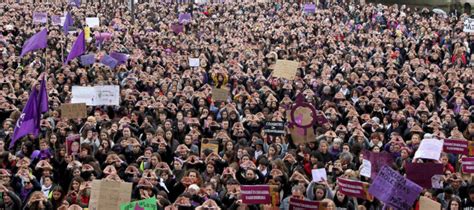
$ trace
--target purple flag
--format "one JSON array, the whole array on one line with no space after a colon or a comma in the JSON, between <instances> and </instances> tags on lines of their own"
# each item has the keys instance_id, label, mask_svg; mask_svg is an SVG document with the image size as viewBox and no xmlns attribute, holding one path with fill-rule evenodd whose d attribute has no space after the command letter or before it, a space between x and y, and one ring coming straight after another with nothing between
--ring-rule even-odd
<instances>
[{"instance_id":1,"label":"purple flag","mask_svg":"<svg viewBox=\"0 0 474 210\"><path fill-rule=\"evenodd\" d=\"M172 23L171 28L175 34L179 34L179 33L183 32L184 27L183 26L182 24L176 23L177 24L173 24Z\"/></svg>"},{"instance_id":2,"label":"purple flag","mask_svg":"<svg viewBox=\"0 0 474 210\"><path fill-rule=\"evenodd\" d=\"M36 137L38 134L40 129L41 113L48 112L48 98L46 88L46 82L44 77L41 82L39 96L36 86L33 88L28 100L19 119L17 121L12 139L9 146L10 149L14 147L16 141L20 138L28 134L32 134Z\"/></svg>"},{"instance_id":3,"label":"purple flag","mask_svg":"<svg viewBox=\"0 0 474 210\"><path fill-rule=\"evenodd\" d=\"M37 33L27 40L23 46L22 51L20 55L20 57L22 57L29 52L34 51L38 49L46 48L47 46L47 33L48 33L46 28L43 29L43 30Z\"/></svg>"},{"instance_id":4,"label":"purple flag","mask_svg":"<svg viewBox=\"0 0 474 210\"><path fill-rule=\"evenodd\" d=\"M49 108L48 96L48 92L47 92L45 76L44 76L41 81L39 97L39 109L40 113L44 113L48 112Z\"/></svg>"},{"instance_id":5,"label":"purple flag","mask_svg":"<svg viewBox=\"0 0 474 210\"><path fill-rule=\"evenodd\" d=\"M101 60L100 62L105 65L110 67L111 69L115 68L118 63L118 61L112 57L108 55L105 55Z\"/></svg>"},{"instance_id":6,"label":"purple flag","mask_svg":"<svg viewBox=\"0 0 474 210\"><path fill-rule=\"evenodd\" d=\"M80 61L81 59L81 65L85 66L90 65L95 63L95 56L97 55L93 54L89 54L81 56Z\"/></svg>"},{"instance_id":7,"label":"purple flag","mask_svg":"<svg viewBox=\"0 0 474 210\"><path fill-rule=\"evenodd\" d=\"M183 14L179 14L178 21L180 24L187 23L191 21L191 14L189 13L181 13Z\"/></svg>"},{"instance_id":8,"label":"purple flag","mask_svg":"<svg viewBox=\"0 0 474 210\"><path fill-rule=\"evenodd\" d=\"M118 64L122 64L127 62L129 55L123 53L113 52L109 54L111 57L118 61Z\"/></svg>"},{"instance_id":9,"label":"purple flag","mask_svg":"<svg viewBox=\"0 0 474 210\"><path fill-rule=\"evenodd\" d=\"M84 31L82 31L77 38L74 44L73 45L71 50L65 62L65 64L77 57L85 53L85 36Z\"/></svg>"},{"instance_id":10,"label":"purple flag","mask_svg":"<svg viewBox=\"0 0 474 210\"><path fill-rule=\"evenodd\" d=\"M66 15L63 27L63 30L65 34L68 34L69 30L69 26L73 26L74 24L74 20L73 20L71 15L69 11Z\"/></svg>"}]
</instances>

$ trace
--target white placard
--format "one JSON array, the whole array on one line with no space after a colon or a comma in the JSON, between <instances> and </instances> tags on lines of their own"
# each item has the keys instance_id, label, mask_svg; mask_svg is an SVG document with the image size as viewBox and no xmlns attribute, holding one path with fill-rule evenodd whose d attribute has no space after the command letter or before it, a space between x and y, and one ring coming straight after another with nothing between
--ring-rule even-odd
<instances>
[{"instance_id":1,"label":"white placard","mask_svg":"<svg viewBox=\"0 0 474 210\"><path fill-rule=\"evenodd\" d=\"M71 103L85 103L86 105L93 106L93 100L95 96L95 91L94 87L87 87L77 86L73 86L72 89L72 96Z\"/></svg>"},{"instance_id":2,"label":"white placard","mask_svg":"<svg viewBox=\"0 0 474 210\"><path fill-rule=\"evenodd\" d=\"M86 23L89 27L94 28L94 27L98 27L100 26L100 22L98 17L87 17L86 19Z\"/></svg>"},{"instance_id":3,"label":"white placard","mask_svg":"<svg viewBox=\"0 0 474 210\"><path fill-rule=\"evenodd\" d=\"M360 167L360 175L370 178L371 176L371 162L369 160L363 159L363 162L361 166Z\"/></svg>"},{"instance_id":4,"label":"white placard","mask_svg":"<svg viewBox=\"0 0 474 210\"><path fill-rule=\"evenodd\" d=\"M90 87L72 86L72 96L71 103L86 103L86 105L90 106L109 105L113 105L118 106L120 102L120 87L112 85L110 86L100 86Z\"/></svg>"},{"instance_id":5,"label":"white placard","mask_svg":"<svg viewBox=\"0 0 474 210\"><path fill-rule=\"evenodd\" d=\"M198 67L200 66L200 62L199 58L189 58L189 66L192 67Z\"/></svg>"},{"instance_id":6,"label":"white placard","mask_svg":"<svg viewBox=\"0 0 474 210\"><path fill-rule=\"evenodd\" d=\"M443 175L439 174L437 175L433 175L431 179L432 184L432 188L437 189L442 189L443 187Z\"/></svg>"},{"instance_id":7,"label":"white placard","mask_svg":"<svg viewBox=\"0 0 474 210\"><path fill-rule=\"evenodd\" d=\"M422 140L418 149L416 152L414 157L415 159L420 158L426 159L439 160L443 147L443 141L435 139L426 139Z\"/></svg>"},{"instance_id":8,"label":"white placard","mask_svg":"<svg viewBox=\"0 0 474 210\"><path fill-rule=\"evenodd\" d=\"M318 182L327 180L327 174L325 168L320 168L322 169L312 169L312 177L314 182Z\"/></svg>"},{"instance_id":9,"label":"white placard","mask_svg":"<svg viewBox=\"0 0 474 210\"><path fill-rule=\"evenodd\" d=\"M474 19L472 18L467 18L464 22L464 26L463 31L466 32L474 32Z\"/></svg>"}]
</instances>

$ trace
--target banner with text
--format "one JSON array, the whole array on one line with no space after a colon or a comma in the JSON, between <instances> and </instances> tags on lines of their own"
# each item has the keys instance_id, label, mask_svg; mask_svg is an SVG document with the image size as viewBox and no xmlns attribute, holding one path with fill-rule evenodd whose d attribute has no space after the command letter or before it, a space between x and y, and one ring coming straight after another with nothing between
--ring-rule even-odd
<instances>
[{"instance_id":1,"label":"banner with text","mask_svg":"<svg viewBox=\"0 0 474 210\"><path fill-rule=\"evenodd\" d=\"M370 195L368 191L369 184L364 182L352 180L341 178L337 178L337 184L339 188L340 192L348 196L355 197L367 200L373 200L373 196Z\"/></svg>"},{"instance_id":2,"label":"banner with text","mask_svg":"<svg viewBox=\"0 0 474 210\"><path fill-rule=\"evenodd\" d=\"M443 150L443 151L447 153L458 154L462 154L467 155L469 154L468 145L469 147L469 142L465 140L453 139L444 139Z\"/></svg>"},{"instance_id":3,"label":"banner with text","mask_svg":"<svg viewBox=\"0 0 474 210\"><path fill-rule=\"evenodd\" d=\"M270 187L269 185L243 185L242 187L241 185L241 190L242 202L245 204L270 204L271 202Z\"/></svg>"}]
</instances>

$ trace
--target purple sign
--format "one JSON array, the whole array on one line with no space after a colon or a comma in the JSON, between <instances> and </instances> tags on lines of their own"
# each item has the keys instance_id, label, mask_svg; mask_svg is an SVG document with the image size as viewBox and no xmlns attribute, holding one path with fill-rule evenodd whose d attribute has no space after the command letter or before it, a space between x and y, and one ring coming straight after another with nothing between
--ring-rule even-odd
<instances>
[{"instance_id":1,"label":"purple sign","mask_svg":"<svg viewBox=\"0 0 474 210\"><path fill-rule=\"evenodd\" d=\"M384 165L391 165L393 161L393 157L391 154L384 152L377 153L368 151L363 151L363 158L370 161L371 163L371 178L376 177L377 174Z\"/></svg>"},{"instance_id":2,"label":"purple sign","mask_svg":"<svg viewBox=\"0 0 474 210\"><path fill-rule=\"evenodd\" d=\"M52 26L53 25L61 25L61 17L59 16L55 16L57 15L51 17Z\"/></svg>"},{"instance_id":3,"label":"purple sign","mask_svg":"<svg viewBox=\"0 0 474 210\"><path fill-rule=\"evenodd\" d=\"M241 194L242 202L245 204L270 204L271 202L270 187L269 185L242 185L241 188Z\"/></svg>"},{"instance_id":4,"label":"purple sign","mask_svg":"<svg viewBox=\"0 0 474 210\"><path fill-rule=\"evenodd\" d=\"M171 28L175 34L179 34L179 33L183 32L184 28L182 24L173 24L172 23Z\"/></svg>"},{"instance_id":5,"label":"purple sign","mask_svg":"<svg viewBox=\"0 0 474 210\"><path fill-rule=\"evenodd\" d=\"M304 7L304 13L309 14L314 14L316 9L316 8L315 4L305 4Z\"/></svg>"},{"instance_id":6,"label":"purple sign","mask_svg":"<svg viewBox=\"0 0 474 210\"><path fill-rule=\"evenodd\" d=\"M101 60L100 62L105 65L113 69L117 66L118 62L117 60L112 57L108 55L105 55Z\"/></svg>"},{"instance_id":7,"label":"purple sign","mask_svg":"<svg viewBox=\"0 0 474 210\"><path fill-rule=\"evenodd\" d=\"M432 163L408 163L406 166L406 170L407 178L414 182L422 187L426 188L428 189L432 187L432 181L431 179L434 175L443 174L443 166L442 164Z\"/></svg>"},{"instance_id":8,"label":"purple sign","mask_svg":"<svg viewBox=\"0 0 474 210\"><path fill-rule=\"evenodd\" d=\"M181 24L185 23L189 23L191 20L191 14L189 13L181 13L183 14L179 14L178 22Z\"/></svg>"},{"instance_id":9,"label":"purple sign","mask_svg":"<svg viewBox=\"0 0 474 210\"><path fill-rule=\"evenodd\" d=\"M410 209L415 201L417 199L423 188L415 183L407 179L391 168L385 165L382 168L374 180L369 188L369 193L387 205L396 209Z\"/></svg>"},{"instance_id":10,"label":"purple sign","mask_svg":"<svg viewBox=\"0 0 474 210\"><path fill-rule=\"evenodd\" d=\"M47 23L48 19L48 16L46 12L34 12L33 15L33 23Z\"/></svg>"},{"instance_id":11,"label":"purple sign","mask_svg":"<svg viewBox=\"0 0 474 210\"><path fill-rule=\"evenodd\" d=\"M80 57L81 65L85 66L94 64L95 62L95 54L86 54L88 55L84 55Z\"/></svg>"}]
</instances>

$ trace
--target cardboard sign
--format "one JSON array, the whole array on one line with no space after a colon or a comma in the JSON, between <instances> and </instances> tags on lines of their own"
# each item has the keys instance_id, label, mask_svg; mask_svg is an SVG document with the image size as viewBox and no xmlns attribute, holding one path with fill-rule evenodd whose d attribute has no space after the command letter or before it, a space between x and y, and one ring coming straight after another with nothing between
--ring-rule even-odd
<instances>
[{"instance_id":1,"label":"cardboard sign","mask_svg":"<svg viewBox=\"0 0 474 210\"><path fill-rule=\"evenodd\" d=\"M80 135L78 134L74 134L76 135L71 135L66 138L66 151L68 155L74 155L79 154L81 149L80 142Z\"/></svg>"},{"instance_id":2,"label":"cardboard sign","mask_svg":"<svg viewBox=\"0 0 474 210\"><path fill-rule=\"evenodd\" d=\"M429 198L424 196L420 196L419 203L419 210L441 210L441 204Z\"/></svg>"},{"instance_id":3,"label":"cardboard sign","mask_svg":"<svg viewBox=\"0 0 474 210\"><path fill-rule=\"evenodd\" d=\"M346 179L341 178L337 178L337 184L339 188L341 193L345 194L345 195L359 198L367 200L373 200L373 196L370 195L368 191L369 184L364 182Z\"/></svg>"},{"instance_id":4,"label":"cardboard sign","mask_svg":"<svg viewBox=\"0 0 474 210\"><path fill-rule=\"evenodd\" d=\"M405 166L406 170L407 178L424 188L428 189L432 187L432 178L434 175L443 174L443 166L442 164L432 163L409 163Z\"/></svg>"},{"instance_id":5,"label":"cardboard sign","mask_svg":"<svg viewBox=\"0 0 474 210\"><path fill-rule=\"evenodd\" d=\"M474 157L465 157L463 158L462 159L462 172L467 174L472 173L474 173Z\"/></svg>"},{"instance_id":6,"label":"cardboard sign","mask_svg":"<svg viewBox=\"0 0 474 210\"><path fill-rule=\"evenodd\" d=\"M398 209L410 209L413 204L418 197L421 192L423 188L415 183L407 179L391 168L385 164L377 175L369 189L369 193L370 193L378 199L383 202L388 206Z\"/></svg>"},{"instance_id":7,"label":"cardboard sign","mask_svg":"<svg viewBox=\"0 0 474 210\"><path fill-rule=\"evenodd\" d=\"M269 185L242 185L241 188L241 194L242 202L245 204L270 204L271 202L270 187Z\"/></svg>"},{"instance_id":8,"label":"cardboard sign","mask_svg":"<svg viewBox=\"0 0 474 210\"><path fill-rule=\"evenodd\" d=\"M34 12L33 15L33 23L47 23L48 21L48 16L46 12Z\"/></svg>"},{"instance_id":9,"label":"cardboard sign","mask_svg":"<svg viewBox=\"0 0 474 210\"><path fill-rule=\"evenodd\" d=\"M87 108L85 103L77 103L75 104L62 104L60 108L61 112L61 117L64 119L69 119L86 118L87 116Z\"/></svg>"},{"instance_id":10,"label":"cardboard sign","mask_svg":"<svg viewBox=\"0 0 474 210\"><path fill-rule=\"evenodd\" d=\"M295 61L285 60L277 60L275 65L274 68L273 75L274 77L283 78L289 80L294 80L297 70L298 69L300 65L299 62Z\"/></svg>"},{"instance_id":11,"label":"cardboard sign","mask_svg":"<svg viewBox=\"0 0 474 210\"><path fill-rule=\"evenodd\" d=\"M215 101L227 101L228 95L229 95L229 91L227 89L213 88L212 91L212 99Z\"/></svg>"},{"instance_id":12,"label":"cardboard sign","mask_svg":"<svg viewBox=\"0 0 474 210\"><path fill-rule=\"evenodd\" d=\"M143 210L156 210L157 208L157 202L156 197L152 197L152 198L142 200L128 203L120 205L120 210L138 210L136 209Z\"/></svg>"},{"instance_id":13,"label":"cardboard sign","mask_svg":"<svg viewBox=\"0 0 474 210\"><path fill-rule=\"evenodd\" d=\"M289 210L314 210L323 209L324 207L324 203L318 201L314 201L302 200L294 198L290 198L289 203Z\"/></svg>"},{"instance_id":14,"label":"cardboard sign","mask_svg":"<svg viewBox=\"0 0 474 210\"><path fill-rule=\"evenodd\" d=\"M422 140L418 149L415 154L414 158L416 159L421 158L426 159L439 160L443 147L443 141L441 141L437 139L425 139L423 140Z\"/></svg>"},{"instance_id":15,"label":"cardboard sign","mask_svg":"<svg viewBox=\"0 0 474 210\"><path fill-rule=\"evenodd\" d=\"M391 165L393 162L393 157L391 154L384 152L377 153L368 151L363 151L363 158L370 161L371 165L371 176L372 178L376 177L377 174L384 165Z\"/></svg>"},{"instance_id":16,"label":"cardboard sign","mask_svg":"<svg viewBox=\"0 0 474 210\"><path fill-rule=\"evenodd\" d=\"M472 18L467 18L464 22L463 32L467 32L469 33L474 32L474 19Z\"/></svg>"},{"instance_id":17,"label":"cardboard sign","mask_svg":"<svg viewBox=\"0 0 474 210\"><path fill-rule=\"evenodd\" d=\"M120 87L116 85L110 85L106 86L85 87L77 86L72 86L72 96L71 103L86 103L86 105L90 106L109 105L113 105L118 106L120 103Z\"/></svg>"},{"instance_id":18,"label":"cardboard sign","mask_svg":"<svg viewBox=\"0 0 474 210\"><path fill-rule=\"evenodd\" d=\"M132 190L133 183L123 182L110 181L106 180L93 180L91 186L91 191L89 205L89 210L115 210L120 209L120 204L130 202Z\"/></svg>"},{"instance_id":19,"label":"cardboard sign","mask_svg":"<svg viewBox=\"0 0 474 210\"><path fill-rule=\"evenodd\" d=\"M474 141L469 141L468 145L468 149L469 153L468 156L474 156Z\"/></svg>"},{"instance_id":20,"label":"cardboard sign","mask_svg":"<svg viewBox=\"0 0 474 210\"><path fill-rule=\"evenodd\" d=\"M469 142L465 140L451 139L444 139L443 150L443 151L447 153L458 154L468 155L469 153L469 148L468 150Z\"/></svg>"},{"instance_id":21,"label":"cardboard sign","mask_svg":"<svg viewBox=\"0 0 474 210\"><path fill-rule=\"evenodd\" d=\"M86 25L90 27L90 28L99 27L100 25L100 21L98 17L86 17Z\"/></svg>"},{"instance_id":22,"label":"cardboard sign","mask_svg":"<svg viewBox=\"0 0 474 210\"><path fill-rule=\"evenodd\" d=\"M274 136L280 136L285 134L285 123L282 121L269 121L265 123L264 132L269 135Z\"/></svg>"},{"instance_id":23,"label":"cardboard sign","mask_svg":"<svg viewBox=\"0 0 474 210\"><path fill-rule=\"evenodd\" d=\"M209 149L213 151L214 153L219 154L219 150L218 149L219 145L217 144L208 143L206 144L201 144L201 154L203 154L203 152L207 149Z\"/></svg>"}]
</instances>

